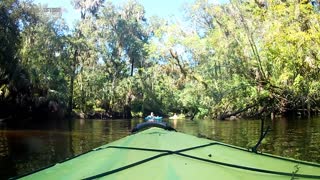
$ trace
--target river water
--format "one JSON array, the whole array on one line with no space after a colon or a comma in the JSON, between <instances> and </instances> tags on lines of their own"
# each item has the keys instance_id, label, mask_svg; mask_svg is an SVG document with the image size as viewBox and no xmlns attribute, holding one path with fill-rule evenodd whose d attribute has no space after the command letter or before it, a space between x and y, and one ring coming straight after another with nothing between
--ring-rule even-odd
<instances>
[{"instance_id":1,"label":"river water","mask_svg":"<svg viewBox=\"0 0 320 180\"><path fill-rule=\"evenodd\" d=\"M23 128L15 129L11 129L4 124L0 124L0 179L6 179L13 176L19 175L56 163L65 159L85 152L102 145L124 137L130 134L130 130L137 124L144 121L142 119L124 120L85 120L68 120L51 122L44 125L30 125ZM267 119L265 122L265 127L269 125L272 128L258 149L263 152L298 159L320 163L320 118L304 119L290 119L280 118L272 121ZM260 135L260 120L237 120L229 121L207 120L190 120L183 119L179 120L167 120L168 123L179 131L189 134L247 148L253 147L258 140Z\"/></svg>"}]
</instances>

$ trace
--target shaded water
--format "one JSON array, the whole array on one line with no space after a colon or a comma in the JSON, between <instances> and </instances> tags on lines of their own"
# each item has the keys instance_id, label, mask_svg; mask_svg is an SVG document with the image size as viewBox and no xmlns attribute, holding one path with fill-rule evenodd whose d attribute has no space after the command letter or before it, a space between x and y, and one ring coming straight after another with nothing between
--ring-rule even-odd
<instances>
[{"instance_id":1,"label":"shaded water","mask_svg":"<svg viewBox=\"0 0 320 180\"><path fill-rule=\"evenodd\" d=\"M53 122L44 126L35 126L17 130L13 130L0 123L0 179L5 179L13 176L20 175L82 153L91 150L91 149L126 136L130 134L130 130L143 120L80 120ZM266 121L265 126L270 125L272 130L268 134L260 148L263 152L304 160L316 162L320 163L320 156L319 152L320 142L320 118L308 119L292 119L288 120L283 118L272 121ZM248 148L254 146L260 135L260 121L256 120L243 120L227 121L205 120L192 121L188 120L167 120L171 125L179 131L196 136L208 138L226 143Z\"/></svg>"}]
</instances>

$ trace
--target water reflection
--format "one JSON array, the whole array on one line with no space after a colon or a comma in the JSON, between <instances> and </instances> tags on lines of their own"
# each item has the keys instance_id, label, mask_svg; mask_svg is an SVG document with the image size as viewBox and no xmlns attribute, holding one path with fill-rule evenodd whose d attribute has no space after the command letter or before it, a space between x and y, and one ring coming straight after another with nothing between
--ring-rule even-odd
<instances>
[{"instance_id":1,"label":"water reflection","mask_svg":"<svg viewBox=\"0 0 320 180\"><path fill-rule=\"evenodd\" d=\"M130 130L137 124L143 121L141 118L134 120L86 120L62 121L47 123L43 126L38 125L31 125L27 128L19 130L11 130L5 126L0 126L0 157L0 179L6 179L13 176L22 174L51 164L90 150L104 144L117 140L130 134ZM286 119L282 118L272 121L266 121L265 124L271 126L272 130L267 136L259 149L265 152L278 155L320 163L319 149L320 145L320 118L310 119ZM243 120L225 121L203 120L193 121L181 119L168 120L168 122L179 131L185 133L247 148L254 146L260 135L260 120Z\"/></svg>"},{"instance_id":2,"label":"water reflection","mask_svg":"<svg viewBox=\"0 0 320 180\"><path fill-rule=\"evenodd\" d=\"M265 122L265 128L270 125L271 129L259 148L259 151L292 158L320 163L319 149L320 145L320 118L306 119L289 119L282 118L272 121L270 120ZM229 144L231 144L249 149L256 144L260 136L260 120L245 120L223 121L200 120L196 121L176 120L176 122L172 122L178 131L183 132L197 136L219 141Z\"/></svg>"},{"instance_id":3,"label":"water reflection","mask_svg":"<svg viewBox=\"0 0 320 180\"><path fill-rule=\"evenodd\" d=\"M100 120L75 120L73 121L67 121L51 123L50 125L46 124L43 126L38 125L29 127L29 129L19 130L11 130L4 127L0 131L0 179L6 179L13 176L20 175L57 162L85 152L104 144L111 142L126 136L130 133L130 130L138 123L142 120L134 120L130 121L126 120L110 120L106 121ZM44 130L36 130L38 129L46 129Z\"/></svg>"}]
</instances>

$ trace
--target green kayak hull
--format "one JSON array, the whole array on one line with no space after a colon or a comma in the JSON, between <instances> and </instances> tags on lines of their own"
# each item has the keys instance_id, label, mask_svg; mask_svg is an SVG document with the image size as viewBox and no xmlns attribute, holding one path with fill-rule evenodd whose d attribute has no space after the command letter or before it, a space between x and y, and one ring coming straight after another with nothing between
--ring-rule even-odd
<instances>
[{"instance_id":1,"label":"green kayak hull","mask_svg":"<svg viewBox=\"0 0 320 180\"><path fill-rule=\"evenodd\" d=\"M155 180L172 179L188 179L192 180L199 179L264 179L268 180L285 179L320 179L320 165L318 164L284 158L266 154L260 154L254 153L242 148L177 132L164 130L164 129L152 127L148 129L92 150L88 152L48 167L17 178L26 179L92 179L110 179L114 180L123 179Z\"/></svg>"}]
</instances>

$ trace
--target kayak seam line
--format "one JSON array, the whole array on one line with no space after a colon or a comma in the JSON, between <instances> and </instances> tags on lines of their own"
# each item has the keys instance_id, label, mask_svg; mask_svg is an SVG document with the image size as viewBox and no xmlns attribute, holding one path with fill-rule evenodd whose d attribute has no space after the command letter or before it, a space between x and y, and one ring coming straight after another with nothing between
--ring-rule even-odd
<instances>
[{"instance_id":1,"label":"kayak seam line","mask_svg":"<svg viewBox=\"0 0 320 180\"><path fill-rule=\"evenodd\" d=\"M140 151L144 151L159 152L172 152L169 150L164 150L156 149L142 148L129 147L115 146L109 146L109 148L122 149L136 150Z\"/></svg>"},{"instance_id":2,"label":"kayak seam line","mask_svg":"<svg viewBox=\"0 0 320 180\"><path fill-rule=\"evenodd\" d=\"M311 163L297 160L293 159L288 159L283 157L275 156L267 154L260 153L262 154L259 154L267 157L276 158L277 158L281 160L284 160L288 161L302 164L316 167L320 167L320 164Z\"/></svg>"},{"instance_id":3,"label":"kayak seam line","mask_svg":"<svg viewBox=\"0 0 320 180\"><path fill-rule=\"evenodd\" d=\"M154 149L148 148L139 148L133 147L117 146L109 146L101 148L95 149L95 151L98 151L111 148L120 149L138 150L142 151L146 151L161 152L182 152L191 150L205 147L215 145L219 145L219 143L215 142L214 143L210 143L202 145L195 146L190 148L186 148L175 151L169 150Z\"/></svg>"},{"instance_id":4,"label":"kayak seam line","mask_svg":"<svg viewBox=\"0 0 320 180\"><path fill-rule=\"evenodd\" d=\"M214 145L224 145L217 142L213 142L215 143L212 143L196 146L175 151L167 150L150 149L144 148L125 147L117 146L109 146L102 149L113 148L125 149L136 150L148 151L157 152L164 152L164 153L153 156L122 167L112 170L96 175L90 177L84 178L84 180L88 180L102 177L122 171L127 169L147 162L161 157L174 154L189 158L195 159L197 160L211 163L229 167L242 169L252 171L263 173L281 175L285 176L300 177L306 178L319 179L320 177L320 176L314 175L298 174L290 173L275 171L261 169L243 166L232 164L225 163L217 161L210 160L198 157L185 154L181 153L182 152ZM101 149L96 149L99 150L103 150Z\"/></svg>"},{"instance_id":5,"label":"kayak seam line","mask_svg":"<svg viewBox=\"0 0 320 180\"><path fill-rule=\"evenodd\" d=\"M94 149L90 150L86 152L79 154L69 158L67 158L56 163L51 164L41 168L34 170L30 172L25 173L21 175L16 176L9 178L10 180L13 179L19 179L23 177L25 177L32 174L36 173L49 168L65 162L68 161L69 161L78 157L89 153L94 151Z\"/></svg>"},{"instance_id":6,"label":"kayak seam line","mask_svg":"<svg viewBox=\"0 0 320 180\"><path fill-rule=\"evenodd\" d=\"M175 154L186 157L194 159L201 161L209 162L210 163L217 164L225 166L247 170L259 172L263 173L274 174L288 176L301 177L305 178L320 179L320 176L314 175L298 174L282 172L277 171L267 170L255 168L243 166L232 164L216 161L202 158L185 154L177 152L173 154Z\"/></svg>"},{"instance_id":7,"label":"kayak seam line","mask_svg":"<svg viewBox=\"0 0 320 180\"><path fill-rule=\"evenodd\" d=\"M150 157L151 158L147 158L142 160L125 166L112 170L96 175L90 177L84 178L82 179L85 180L89 180L98 178L102 177L122 171L135 166L142 164L147 162L161 157L164 156L171 154L172 154L171 152L167 152L167 153L158 154L158 155Z\"/></svg>"},{"instance_id":8,"label":"kayak seam line","mask_svg":"<svg viewBox=\"0 0 320 180\"><path fill-rule=\"evenodd\" d=\"M135 150L147 151L156 152L171 152L171 150L161 150L157 149L141 148L132 147L114 146L109 146L107 147L95 149L96 151L105 149L110 148L126 149ZM316 167L320 167L320 165L312 163L301 161L293 159L289 159L281 157L271 155L262 153L257 153L255 154L262 155L268 157L274 158L291 162L307 165ZM219 145L228 147L239 150L246 152L248 152L255 153L251 151L250 150L225 144L217 142L215 142L210 145Z\"/></svg>"},{"instance_id":9,"label":"kayak seam line","mask_svg":"<svg viewBox=\"0 0 320 180\"><path fill-rule=\"evenodd\" d=\"M168 152L167 152L153 156L149 158L147 158L125 166L112 170L102 173L92 176L85 178L82 179L84 180L89 180L98 178L102 177L122 171L135 166L142 164L155 159L159 158L163 156L172 155L170 154L175 154L178 152L182 152L191 150L199 148L201 148L217 144L219 143L213 142L215 143L204 144L206 145L201 145L189 148L181 149L182 150L172 151L168 150ZM105 148L118 148L115 146L109 146ZM138 150L138 148L132 148L130 149L134 149ZM124 148L123 146L122 148Z\"/></svg>"},{"instance_id":10,"label":"kayak seam line","mask_svg":"<svg viewBox=\"0 0 320 180\"><path fill-rule=\"evenodd\" d=\"M294 159L290 159L285 157L277 156L270 154L265 154L261 152L260 153L256 153L252 151L249 149L247 149L231 145L218 142L217 143L217 144L228 147L239 150L246 152L249 152L264 156L278 159L287 161L301 164L317 167L320 167L320 164L317 164L303 161Z\"/></svg>"}]
</instances>

